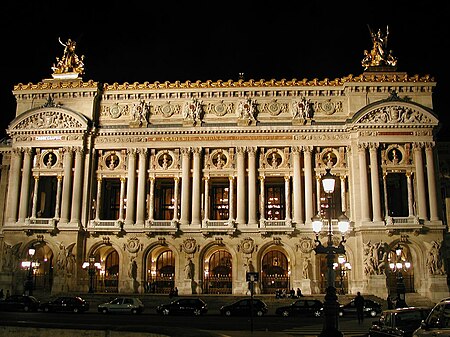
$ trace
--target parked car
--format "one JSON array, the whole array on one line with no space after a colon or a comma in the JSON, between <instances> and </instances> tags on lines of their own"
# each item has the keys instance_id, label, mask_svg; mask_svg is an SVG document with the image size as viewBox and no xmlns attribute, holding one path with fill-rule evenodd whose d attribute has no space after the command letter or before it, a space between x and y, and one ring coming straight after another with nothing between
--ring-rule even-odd
<instances>
[{"instance_id":1,"label":"parked car","mask_svg":"<svg viewBox=\"0 0 450 337\"><path fill-rule=\"evenodd\" d=\"M4 300L0 301L0 311L24 311L26 312L31 311L37 311L39 307L40 303L34 296L20 295L11 295Z\"/></svg>"},{"instance_id":2,"label":"parked car","mask_svg":"<svg viewBox=\"0 0 450 337\"><path fill-rule=\"evenodd\" d=\"M423 320L427 317L431 310L431 307L407 307L403 308L386 310L381 313L380 318L376 321L372 322L372 326L369 330L368 337L411 337L414 330L418 328Z\"/></svg>"},{"instance_id":3,"label":"parked car","mask_svg":"<svg viewBox=\"0 0 450 337\"><path fill-rule=\"evenodd\" d=\"M171 302L167 304L161 304L156 307L156 312L163 315L176 314L190 314L198 316L201 315L206 314L208 310L207 304L202 300L198 298L181 298Z\"/></svg>"},{"instance_id":4,"label":"parked car","mask_svg":"<svg viewBox=\"0 0 450 337\"><path fill-rule=\"evenodd\" d=\"M144 311L144 306L139 298L131 297L117 297L109 302L98 305L98 312L106 313L126 313L139 314Z\"/></svg>"},{"instance_id":5,"label":"parked car","mask_svg":"<svg viewBox=\"0 0 450 337\"><path fill-rule=\"evenodd\" d=\"M240 315L245 315L250 316L252 312L251 309L252 303L251 299L243 299L235 302L229 305L222 306L220 309L220 313L225 316ZM259 299L253 299L253 314L257 316L262 316L268 312L268 307L264 302Z\"/></svg>"},{"instance_id":6,"label":"parked car","mask_svg":"<svg viewBox=\"0 0 450 337\"><path fill-rule=\"evenodd\" d=\"M413 332L412 336L415 337L435 336L444 337L450 337L450 299L445 299L447 300L442 300L434 306L427 318L421 322L420 327Z\"/></svg>"},{"instance_id":7,"label":"parked car","mask_svg":"<svg viewBox=\"0 0 450 337\"><path fill-rule=\"evenodd\" d=\"M376 316L382 312L382 305L374 300L366 299L364 301L364 312L365 316L375 317ZM340 305L339 312L339 316L355 315L357 314L357 310L355 304L354 299L348 303L344 305Z\"/></svg>"},{"instance_id":8,"label":"parked car","mask_svg":"<svg viewBox=\"0 0 450 337\"><path fill-rule=\"evenodd\" d=\"M61 296L47 302L40 304L40 309L45 312L76 312L74 313L84 312L89 310L89 302L88 302L80 297L76 296Z\"/></svg>"},{"instance_id":9,"label":"parked car","mask_svg":"<svg viewBox=\"0 0 450 337\"><path fill-rule=\"evenodd\" d=\"M305 315L317 317L321 317L323 310L323 304L321 301L314 299L300 299L295 301L289 305L276 308L275 313L284 317L296 315Z\"/></svg>"}]
</instances>

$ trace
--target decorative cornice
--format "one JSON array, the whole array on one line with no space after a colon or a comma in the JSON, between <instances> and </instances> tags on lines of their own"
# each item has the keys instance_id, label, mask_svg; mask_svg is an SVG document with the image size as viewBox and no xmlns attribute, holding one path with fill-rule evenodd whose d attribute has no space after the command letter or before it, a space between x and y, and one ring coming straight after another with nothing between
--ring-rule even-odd
<instances>
[{"instance_id":1,"label":"decorative cornice","mask_svg":"<svg viewBox=\"0 0 450 337\"><path fill-rule=\"evenodd\" d=\"M67 81L55 80L47 80L36 84L31 83L25 84L20 83L14 86L14 91L27 90L38 90L59 89L97 89L99 84L99 83L89 79L86 83L80 80Z\"/></svg>"}]
</instances>

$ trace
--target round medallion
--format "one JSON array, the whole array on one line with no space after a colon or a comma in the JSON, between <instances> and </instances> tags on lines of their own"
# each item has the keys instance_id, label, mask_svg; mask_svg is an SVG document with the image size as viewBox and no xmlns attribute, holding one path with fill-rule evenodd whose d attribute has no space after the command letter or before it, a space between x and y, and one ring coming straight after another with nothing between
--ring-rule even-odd
<instances>
[{"instance_id":1,"label":"round medallion","mask_svg":"<svg viewBox=\"0 0 450 337\"><path fill-rule=\"evenodd\" d=\"M171 105L168 102L160 107L160 110L165 117L169 117L173 114L173 110Z\"/></svg>"},{"instance_id":2,"label":"round medallion","mask_svg":"<svg viewBox=\"0 0 450 337\"><path fill-rule=\"evenodd\" d=\"M214 112L217 116L222 116L226 114L226 108L224 104L223 103L219 103L213 106L215 107L213 108Z\"/></svg>"},{"instance_id":3,"label":"round medallion","mask_svg":"<svg viewBox=\"0 0 450 337\"><path fill-rule=\"evenodd\" d=\"M113 118L115 119L120 117L121 116L121 112L119 106L117 104L113 104L115 105L111 106L110 110L110 114L111 118Z\"/></svg>"},{"instance_id":4,"label":"round medallion","mask_svg":"<svg viewBox=\"0 0 450 337\"><path fill-rule=\"evenodd\" d=\"M274 116L280 114L281 108L280 104L274 100L267 105L267 109L269 113L269 114Z\"/></svg>"},{"instance_id":5,"label":"round medallion","mask_svg":"<svg viewBox=\"0 0 450 337\"><path fill-rule=\"evenodd\" d=\"M322 103L321 106L322 110L326 113L324 114L330 115L334 113L335 111L335 107L333 103L329 100L327 101Z\"/></svg>"}]
</instances>

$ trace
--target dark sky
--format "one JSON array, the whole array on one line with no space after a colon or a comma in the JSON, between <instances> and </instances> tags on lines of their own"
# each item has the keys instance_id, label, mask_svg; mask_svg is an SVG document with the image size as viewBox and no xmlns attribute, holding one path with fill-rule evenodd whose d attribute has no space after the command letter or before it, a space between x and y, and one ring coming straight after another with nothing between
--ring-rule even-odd
<instances>
[{"instance_id":1,"label":"dark sky","mask_svg":"<svg viewBox=\"0 0 450 337\"><path fill-rule=\"evenodd\" d=\"M56 57L62 55L63 48L58 41L59 36L64 42L69 38L77 40L77 55L85 55L85 74L82 79L109 83L200 80L238 80L238 72L244 72L246 79L339 78L350 74L358 75L364 72L360 63L365 49L372 48L367 23L374 29L389 27L390 33L388 47L398 59L398 70L409 74L432 75L437 82L434 98L434 110L444 125L438 135L441 140L450 140L450 119L445 98L450 95L450 10L446 1L427 1L417 5L404 1L376 2L347 5L337 1L267 1L214 2L164 1L39 1L14 1L0 5L0 34L2 46L2 74L0 82L0 100L2 108L0 138L5 135L5 129L15 115L15 101L11 92L15 83L35 83L51 77L51 67Z\"/></svg>"}]
</instances>

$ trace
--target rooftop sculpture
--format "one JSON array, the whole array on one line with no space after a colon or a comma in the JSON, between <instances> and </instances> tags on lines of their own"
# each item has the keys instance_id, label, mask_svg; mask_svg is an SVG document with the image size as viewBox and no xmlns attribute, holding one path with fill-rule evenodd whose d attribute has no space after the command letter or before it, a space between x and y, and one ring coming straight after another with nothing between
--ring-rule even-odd
<instances>
[{"instance_id":1,"label":"rooftop sculpture","mask_svg":"<svg viewBox=\"0 0 450 337\"><path fill-rule=\"evenodd\" d=\"M374 67L391 67L395 68L397 64L397 60L392 54L392 50L387 51L387 45L389 33L388 25L386 28L386 32L387 33L383 34L380 28L376 33L368 26L372 41L373 45L371 51L365 50L364 53L364 57L361 63L365 70Z\"/></svg>"},{"instance_id":2,"label":"rooftop sculpture","mask_svg":"<svg viewBox=\"0 0 450 337\"><path fill-rule=\"evenodd\" d=\"M84 73L84 65L83 61L85 56L83 54L80 58L75 52L76 46L76 42L70 39L65 43L62 42L60 38L59 39L60 44L65 47L63 55L61 59L58 56L56 59L57 63L52 66L53 74L52 73L53 78L62 79L73 79L77 78Z\"/></svg>"}]
</instances>

